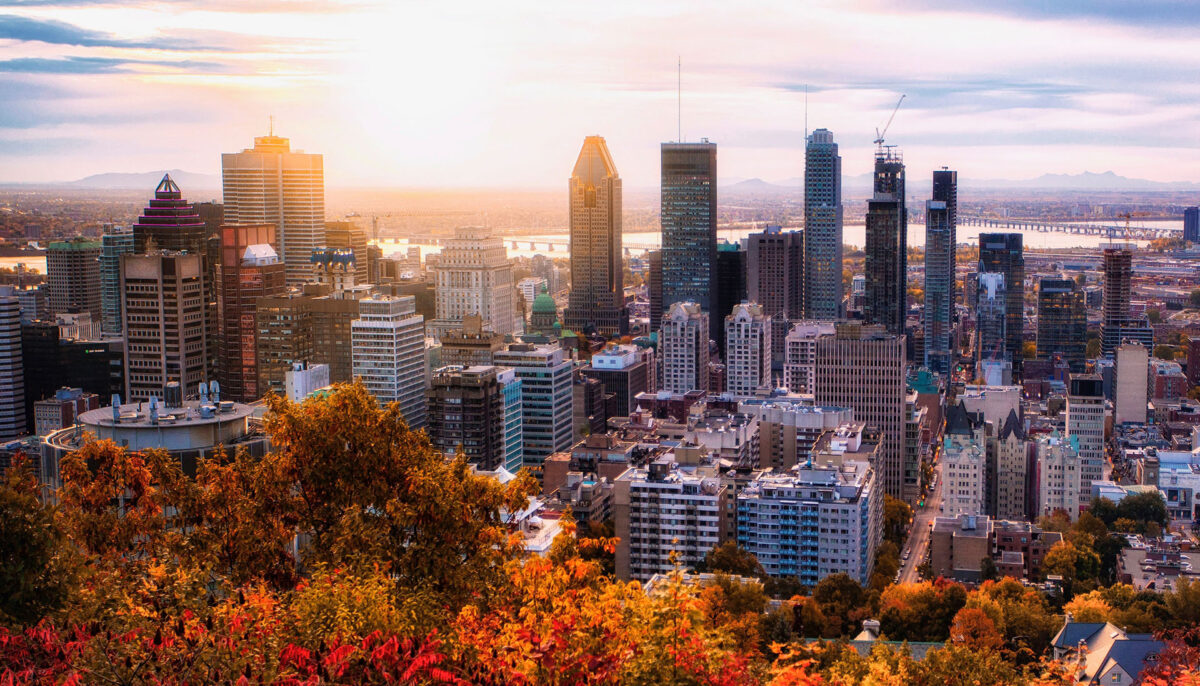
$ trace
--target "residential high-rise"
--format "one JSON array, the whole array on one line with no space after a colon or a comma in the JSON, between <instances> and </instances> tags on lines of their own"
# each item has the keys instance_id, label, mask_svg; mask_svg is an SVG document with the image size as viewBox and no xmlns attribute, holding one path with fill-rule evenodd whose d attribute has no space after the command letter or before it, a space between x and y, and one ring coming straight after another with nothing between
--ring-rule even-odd
<instances>
[{"instance_id":1,"label":"residential high-rise","mask_svg":"<svg viewBox=\"0 0 1200 686\"><path fill-rule=\"evenodd\" d=\"M430 386L426 393L428 408L427 432L433 447L448 456L461 453L471 464L484 471L494 471L507 465L505 423L507 418L503 384L498 377L502 369L492 366L446 366L433 372Z\"/></svg>"},{"instance_id":2,"label":"residential high-rise","mask_svg":"<svg viewBox=\"0 0 1200 686\"><path fill-rule=\"evenodd\" d=\"M1130 311L1133 251L1127 247L1111 247L1104 250L1103 259L1104 282L1102 307L1103 317L1100 330L1102 356L1111 357L1117 346L1127 341L1136 341L1151 349L1154 345L1153 331L1144 317L1134 317Z\"/></svg>"},{"instance_id":3,"label":"residential high-rise","mask_svg":"<svg viewBox=\"0 0 1200 686\"><path fill-rule=\"evenodd\" d=\"M54 241L49 244L46 251L47 279L49 286L49 306L51 311L57 314L88 312L95 321L99 321L102 314L101 299L100 257L102 252L102 242L79 237L66 241Z\"/></svg>"},{"instance_id":4,"label":"residential high-rise","mask_svg":"<svg viewBox=\"0 0 1200 686\"><path fill-rule=\"evenodd\" d=\"M1077 437L1064 437L1054 430L1050 435L1039 438L1036 443L1038 496L1038 515L1049 515L1058 510L1064 511L1072 521L1078 518L1080 511L1081 484Z\"/></svg>"},{"instance_id":5,"label":"residential high-rise","mask_svg":"<svg viewBox=\"0 0 1200 686\"><path fill-rule=\"evenodd\" d=\"M625 305L623 281L622 228L622 189L621 180L604 139L599 136L587 136L584 142L569 181L569 209L571 288L568 305L563 316L564 326L587 332L594 331L604 335L624 335L628 333L628 311Z\"/></svg>"},{"instance_id":6,"label":"residential high-rise","mask_svg":"<svg viewBox=\"0 0 1200 686\"><path fill-rule=\"evenodd\" d=\"M813 131L806 142L805 167L804 297L805 301L804 314L808 319L834 320L840 316L843 293L843 223L841 159L831 131L821 128Z\"/></svg>"},{"instance_id":7,"label":"residential high-rise","mask_svg":"<svg viewBox=\"0 0 1200 686\"><path fill-rule=\"evenodd\" d=\"M269 224L256 225L223 225L219 230L221 258L218 268L218 313L217 376L223 396L238 402L252 402L264 394L259 388L259 380L256 307L258 299L282 296L286 292L284 266L271 246L274 242L274 226Z\"/></svg>"},{"instance_id":8,"label":"residential high-rise","mask_svg":"<svg viewBox=\"0 0 1200 686\"><path fill-rule=\"evenodd\" d=\"M947 411L941 458L943 505L945 516L984 514L985 490L987 466L986 446L982 416L967 412L962 403L950 405Z\"/></svg>"},{"instance_id":9,"label":"residential high-rise","mask_svg":"<svg viewBox=\"0 0 1200 686\"><path fill-rule=\"evenodd\" d=\"M905 168L899 152L890 147L877 150L875 157L874 180L874 193L868 204L866 219L866 252L864 268L866 276L866 295L864 307L865 323L881 325L891 335L904 335L907 310L907 215L905 201Z\"/></svg>"},{"instance_id":10,"label":"residential high-rise","mask_svg":"<svg viewBox=\"0 0 1200 686\"><path fill-rule=\"evenodd\" d=\"M709 329L708 314L696 302L675 302L670 306L661 323L658 345L660 363L661 381L659 388L664 391L683 394L695 390L708 390L709 342Z\"/></svg>"},{"instance_id":11,"label":"residential high-rise","mask_svg":"<svg viewBox=\"0 0 1200 686\"><path fill-rule=\"evenodd\" d=\"M955 264L955 250L949 205L945 201L935 199L926 202L925 288L924 317L924 363L931 371L947 377L954 365L953 327Z\"/></svg>"},{"instance_id":12,"label":"residential high-rise","mask_svg":"<svg viewBox=\"0 0 1200 686\"><path fill-rule=\"evenodd\" d=\"M1184 218L1183 237L1185 241L1196 243L1200 243L1200 207L1193 206L1184 209Z\"/></svg>"},{"instance_id":13,"label":"residential high-rise","mask_svg":"<svg viewBox=\"0 0 1200 686\"><path fill-rule=\"evenodd\" d=\"M986 360L998 360L1011 362L1007 348L1007 291L1004 273L983 272L978 274L976 304L976 364Z\"/></svg>"},{"instance_id":14,"label":"residential high-rise","mask_svg":"<svg viewBox=\"0 0 1200 686\"><path fill-rule=\"evenodd\" d=\"M22 353L22 333L20 300L14 295L12 286L0 286L0 440L10 440L24 436L27 432L23 360Z\"/></svg>"},{"instance_id":15,"label":"residential high-rise","mask_svg":"<svg viewBox=\"0 0 1200 686\"><path fill-rule=\"evenodd\" d=\"M1103 392L1103 382L1100 376L1093 374L1071 375L1066 406L1066 422L1067 436L1076 441L1079 467L1079 505L1085 508L1090 501L1092 482L1103 480L1103 466L1105 462L1105 400ZM1079 512L1072 512L1073 519Z\"/></svg>"},{"instance_id":16,"label":"residential high-rise","mask_svg":"<svg viewBox=\"0 0 1200 686\"><path fill-rule=\"evenodd\" d=\"M442 366L491 366L494 354L502 348L504 343L504 335L483 331L481 318L476 315L470 315L465 318L461 329L447 331L442 334L440 341Z\"/></svg>"},{"instance_id":17,"label":"residential high-rise","mask_svg":"<svg viewBox=\"0 0 1200 686\"><path fill-rule=\"evenodd\" d=\"M765 231L751 234L747 237L746 280L747 299L762 306L764 314L772 319L772 370L782 377L785 340L790 328L789 323L803 318L804 258L804 236L802 231L783 231L777 226L768 226Z\"/></svg>"},{"instance_id":18,"label":"residential high-rise","mask_svg":"<svg viewBox=\"0 0 1200 686\"><path fill-rule=\"evenodd\" d=\"M726 391L736 396L752 396L757 390L771 385L771 330L772 316L764 314L763 307L755 303L743 303L735 306L732 313L725 318L726 358Z\"/></svg>"},{"instance_id":19,"label":"residential high-rise","mask_svg":"<svg viewBox=\"0 0 1200 686\"><path fill-rule=\"evenodd\" d=\"M792 393L813 394L815 387L817 341L822 336L835 334L835 322L817 321L803 321L793 325L785 339L784 372L784 384Z\"/></svg>"},{"instance_id":20,"label":"residential high-rise","mask_svg":"<svg viewBox=\"0 0 1200 686\"><path fill-rule=\"evenodd\" d=\"M521 382L523 453L522 467L530 469L540 479L544 460L554 453L568 449L573 441L573 418L572 361L565 356L562 348L557 345L511 344L507 350L498 351L495 355L495 365L511 368Z\"/></svg>"},{"instance_id":21,"label":"residential high-rise","mask_svg":"<svg viewBox=\"0 0 1200 686\"><path fill-rule=\"evenodd\" d=\"M312 297L298 295L258 298L255 305L256 329L256 364L258 371L258 388L260 393L274 392L280 394L285 393L287 375L296 364L316 363L313 335ZM344 347L349 348L349 340Z\"/></svg>"},{"instance_id":22,"label":"residential high-rise","mask_svg":"<svg viewBox=\"0 0 1200 686\"><path fill-rule=\"evenodd\" d=\"M844 424L853 422L853 411L846 407L822 407L813 405L809 398L789 397L756 397L739 400L737 408L738 413L752 416L758 420L759 438L759 468L785 472L797 465L803 465L813 459L814 448L822 434L834 431Z\"/></svg>"},{"instance_id":23,"label":"residential high-rise","mask_svg":"<svg viewBox=\"0 0 1200 686\"><path fill-rule=\"evenodd\" d=\"M717 259L717 275L716 312L710 315L723 318L733 311L734 306L747 300L747 253L740 242L733 243L723 241L718 244ZM716 339L721 359L725 358L726 353L724 335ZM659 318L651 321L661 321L661 312Z\"/></svg>"},{"instance_id":24,"label":"residential high-rise","mask_svg":"<svg viewBox=\"0 0 1200 686\"><path fill-rule=\"evenodd\" d=\"M1118 346L1115 351L1115 376L1113 384L1114 424L1134 423L1145 424L1148 419L1149 350L1138 342L1130 342Z\"/></svg>"},{"instance_id":25,"label":"residential high-rise","mask_svg":"<svg viewBox=\"0 0 1200 686\"><path fill-rule=\"evenodd\" d=\"M1039 279L1037 313L1038 317L1036 348L1037 359L1049 359L1057 353L1069 364L1073 373L1082 373L1086 366L1087 313L1085 295L1073 279L1048 277Z\"/></svg>"},{"instance_id":26,"label":"residential high-rise","mask_svg":"<svg viewBox=\"0 0 1200 686\"><path fill-rule=\"evenodd\" d=\"M1005 350L1015 369L1020 367L1023 354L1024 301L1025 293L1024 283L1025 277L1023 250L1023 236L1019 233L980 233L979 238L979 273L991 272L1004 274L1006 307L1005 312Z\"/></svg>"},{"instance_id":27,"label":"residential high-rise","mask_svg":"<svg viewBox=\"0 0 1200 686\"><path fill-rule=\"evenodd\" d=\"M351 342L354 377L359 378L381 404L397 402L408 426L413 430L425 428L427 418L425 391L427 384L427 372L423 317L416 313L415 299L411 296L394 297L386 296L374 296L359 301L359 318L351 322Z\"/></svg>"},{"instance_id":28,"label":"residential high-rise","mask_svg":"<svg viewBox=\"0 0 1200 686\"><path fill-rule=\"evenodd\" d=\"M123 320L121 307L120 256L124 254L134 252L134 237L133 230L130 226L110 225L105 227L101 242L102 247L99 262L101 285L102 330L106 334L119 337L122 333Z\"/></svg>"},{"instance_id":29,"label":"residential high-rise","mask_svg":"<svg viewBox=\"0 0 1200 686\"><path fill-rule=\"evenodd\" d=\"M661 203L660 207L662 242L662 304L664 312L677 302L694 302L709 316L708 339L717 340L721 333L722 320L714 316L714 293L716 285L717 237L717 145L705 139L698 143L662 143L661 148Z\"/></svg>"},{"instance_id":30,"label":"residential high-rise","mask_svg":"<svg viewBox=\"0 0 1200 686\"><path fill-rule=\"evenodd\" d=\"M950 281L949 300L951 304L951 316L954 317L954 305L957 301L957 285L955 277L957 238L957 185L958 181L957 172L944 167L933 172L932 200L945 203L948 215L951 255Z\"/></svg>"},{"instance_id":31,"label":"residential high-rise","mask_svg":"<svg viewBox=\"0 0 1200 686\"><path fill-rule=\"evenodd\" d=\"M126 346L125 383L128 402L141 402L156 398L164 401L167 383L178 382L186 395L203 382L208 383L215 352L215 341L211 340L210 322L212 318L206 311L206 295L212 291L206 282L205 256L196 254L157 251L149 254L130 253L121 256L122 307Z\"/></svg>"},{"instance_id":32,"label":"residential high-rise","mask_svg":"<svg viewBox=\"0 0 1200 686\"><path fill-rule=\"evenodd\" d=\"M447 240L441 253L429 256L427 264L434 274L437 318L430 325L431 333L436 337L448 330L461 328L464 317L479 314L486 330L502 334L510 334L519 332L516 320L514 302L516 295L513 271L502 239L491 235L487 229L476 227L459 227L452 238Z\"/></svg>"},{"instance_id":33,"label":"residential high-rise","mask_svg":"<svg viewBox=\"0 0 1200 686\"><path fill-rule=\"evenodd\" d=\"M1027 492L1028 452L1029 440L1017 411L1010 409L1008 416L989 441L988 448L990 463L988 473L994 476L989 488L989 499L994 505L989 514L1000 520L1022 520L1028 518L1029 496Z\"/></svg>"},{"instance_id":34,"label":"residential high-rise","mask_svg":"<svg viewBox=\"0 0 1200 686\"><path fill-rule=\"evenodd\" d=\"M353 223L348 221L325 222L325 233L324 244L327 248L351 250L354 256L355 274L355 284L370 284L370 275L367 232Z\"/></svg>"},{"instance_id":35,"label":"residential high-rise","mask_svg":"<svg viewBox=\"0 0 1200 686\"><path fill-rule=\"evenodd\" d=\"M325 239L325 219L323 155L290 150L290 139L274 136L272 131L269 135L254 138L254 147L222 155L222 168L224 224L274 224L276 228L276 244L272 246L284 261L288 285L299 285L308 280L312 272L310 260L313 250L323 246Z\"/></svg>"}]
</instances>

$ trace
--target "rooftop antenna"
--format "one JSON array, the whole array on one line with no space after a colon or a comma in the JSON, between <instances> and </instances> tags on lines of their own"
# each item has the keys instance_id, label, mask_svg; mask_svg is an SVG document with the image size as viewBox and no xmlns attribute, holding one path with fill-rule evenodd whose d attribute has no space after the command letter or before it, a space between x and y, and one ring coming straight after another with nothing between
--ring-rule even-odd
<instances>
[{"instance_id":1,"label":"rooftop antenna","mask_svg":"<svg viewBox=\"0 0 1200 686\"><path fill-rule=\"evenodd\" d=\"M273 136L273 128L274 116L270 114L269 119L269 136Z\"/></svg>"},{"instance_id":2,"label":"rooftop antenna","mask_svg":"<svg viewBox=\"0 0 1200 686\"><path fill-rule=\"evenodd\" d=\"M677 137L677 141L682 143L683 141L681 133L681 57L677 55Z\"/></svg>"}]
</instances>

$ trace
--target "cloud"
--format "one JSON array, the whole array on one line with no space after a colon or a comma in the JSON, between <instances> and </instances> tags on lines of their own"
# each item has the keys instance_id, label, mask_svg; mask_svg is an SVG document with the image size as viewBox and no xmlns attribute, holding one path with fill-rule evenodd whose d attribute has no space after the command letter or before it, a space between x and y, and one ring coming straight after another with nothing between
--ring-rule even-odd
<instances>
[{"instance_id":1,"label":"cloud","mask_svg":"<svg viewBox=\"0 0 1200 686\"><path fill-rule=\"evenodd\" d=\"M65 22L32 18L14 15L0 15L0 39L9 39L21 41L36 41L50 44L86 47L104 47L173 50L195 50L203 47L193 42L176 38L159 38L137 41L121 39L106 33L85 29Z\"/></svg>"},{"instance_id":2,"label":"cloud","mask_svg":"<svg viewBox=\"0 0 1200 686\"><path fill-rule=\"evenodd\" d=\"M285 12L294 13L327 13L342 12L355 7L361 8L379 5L383 0L135 0L131 1L111 0L0 0L0 7L21 8L43 8L47 7L68 8L93 7L160 7L167 5L178 8L191 8L199 10L255 14Z\"/></svg>"},{"instance_id":3,"label":"cloud","mask_svg":"<svg viewBox=\"0 0 1200 686\"><path fill-rule=\"evenodd\" d=\"M144 60L97 57L73 57L57 58L20 58L0 60L0 72L35 74L111 74L135 72L137 66L164 67L192 72L213 73L228 72L227 66L212 62L186 60L182 61Z\"/></svg>"},{"instance_id":4,"label":"cloud","mask_svg":"<svg viewBox=\"0 0 1200 686\"><path fill-rule=\"evenodd\" d=\"M1007 15L1024 19L1060 19L1097 20L1111 23L1159 28L1194 26L1200 24L1200 15L1193 0L1057 0L1006 0L1002 3L991 0L920 0L914 6L934 10Z\"/></svg>"}]
</instances>

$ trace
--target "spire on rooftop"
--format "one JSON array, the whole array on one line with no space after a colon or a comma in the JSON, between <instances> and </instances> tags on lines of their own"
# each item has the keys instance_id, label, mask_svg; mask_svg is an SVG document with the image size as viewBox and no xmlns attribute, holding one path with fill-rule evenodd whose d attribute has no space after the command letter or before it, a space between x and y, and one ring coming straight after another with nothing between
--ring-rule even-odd
<instances>
[{"instance_id":1,"label":"spire on rooftop","mask_svg":"<svg viewBox=\"0 0 1200 686\"><path fill-rule=\"evenodd\" d=\"M155 190L156 196L160 196L160 194L173 194L176 198L181 194L181 190L168 173L165 174Z\"/></svg>"}]
</instances>

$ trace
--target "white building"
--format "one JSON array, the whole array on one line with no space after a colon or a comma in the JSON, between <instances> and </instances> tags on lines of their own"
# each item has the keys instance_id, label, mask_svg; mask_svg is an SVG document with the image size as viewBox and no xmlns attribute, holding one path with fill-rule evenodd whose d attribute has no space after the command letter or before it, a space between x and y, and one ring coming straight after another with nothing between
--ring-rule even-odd
<instances>
[{"instance_id":1,"label":"white building","mask_svg":"<svg viewBox=\"0 0 1200 686\"><path fill-rule=\"evenodd\" d=\"M738 408L740 413L758 418L759 436L759 467L765 469L786 470L797 464L803 464L809 460L814 445L821 434L853 420L853 410L848 407L819 407L804 399L796 397L749 398L740 402Z\"/></svg>"},{"instance_id":2,"label":"white building","mask_svg":"<svg viewBox=\"0 0 1200 686\"><path fill-rule=\"evenodd\" d=\"M24 377L21 328L21 312L20 301L11 286L0 286L0 440L11 440L27 434L24 390Z\"/></svg>"},{"instance_id":3,"label":"white building","mask_svg":"<svg viewBox=\"0 0 1200 686\"><path fill-rule=\"evenodd\" d=\"M298 362L293 364L292 369L285 373L285 395L291 402L298 403L302 402L316 391L331 386L330 371L328 364L310 364L306 362Z\"/></svg>"},{"instance_id":4,"label":"white building","mask_svg":"<svg viewBox=\"0 0 1200 686\"><path fill-rule=\"evenodd\" d=\"M548 287L546 279L541 277L527 277L520 280L517 284L518 289L525 301L527 309L531 308L533 301L541 291L542 287Z\"/></svg>"},{"instance_id":5,"label":"white building","mask_svg":"<svg viewBox=\"0 0 1200 686\"><path fill-rule=\"evenodd\" d=\"M323 163L322 155L290 150L290 140L272 134L254 138L254 148L222 155L222 170L224 222L228 224L273 224L276 228L275 250L284 260L288 285L299 285L309 280L313 272L310 260L314 250L325 245L325 217Z\"/></svg>"},{"instance_id":6,"label":"white building","mask_svg":"<svg viewBox=\"0 0 1200 686\"><path fill-rule=\"evenodd\" d=\"M423 317L416 313L414 296L389 297L379 296L359 300L359 319L351 321L351 340L353 376L360 379L381 404L397 402L409 427L415 430L424 427L426 422L426 402L425 391L428 384Z\"/></svg>"},{"instance_id":7,"label":"white building","mask_svg":"<svg viewBox=\"0 0 1200 686\"><path fill-rule=\"evenodd\" d=\"M432 335L439 337L443 331L462 328L463 317L476 314L482 318L484 329L501 334L519 334L514 306L515 278L502 238L491 236L485 228L465 227L457 229L453 238L447 240L441 253L429 256L426 267L434 273L436 305L436 318L430 325Z\"/></svg>"},{"instance_id":8,"label":"white building","mask_svg":"<svg viewBox=\"0 0 1200 686\"><path fill-rule=\"evenodd\" d=\"M1147 423L1148 413L1148 384L1149 352L1146 347L1136 342L1129 342L1118 346L1115 351L1115 387L1113 395L1114 411L1114 424L1133 423Z\"/></svg>"},{"instance_id":9,"label":"white building","mask_svg":"<svg viewBox=\"0 0 1200 686\"><path fill-rule=\"evenodd\" d=\"M762 306L752 303L742 303L734 306L731 314L726 317L725 324L726 348L726 392L738 396L751 396L759 389L771 385L771 317L764 315Z\"/></svg>"},{"instance_id":10,"label":"white building","mask_svg":"<svg viewBox=\"0 0 1200 686\"><path fill-rule=\"evenodd\" d=\"M1079 516L1080 474L1078 452L1078 439L1073 436L1065 438L1055 432L1050 435L1039 438L1036 445L1038 470L1039 502L1038 512L1045 515L1061 509L1073 520Z\"/></svg>"},{"instance_id":11,"label":"white building","mask_svg":"<svg viewBox=\"0 0 1200 686\"><path fill-rule=\"evenodd\" d=\"M814 394L817 354L817 341L820 336L835 334L835 326L834 322L816 321L803 321L795 324L785 338L784 367L784 384L791 393Z\"/></svg>"},{"instance_id":12,"label":"white building","mask_svg":"<svg viewBox=\"0 0 1200 686\"><path fill-rule=\"evenodd\" d=\"M1103 479L1103 467L1106 461L1105 450L1105 426L1106 410L1101 377L1092 375L1072 375L1066 406L1066 432L1068 436L1077 439L1080 483L1079 504L1085 508L1091 497L1091 482ZM1076 511L1071 517L1078 516Z\"/></svg>"},{"instance_id":13,"label":"white building","mask_svg":"<svg viewBox=\"0 0 1200 686\"><path fill-rule=\"evenodd\" d=\"M671 305L662 322L659 337L659 354L662 382L659 386L660 390L682 394L694 390L708 390L709 336L709 316L694 302L676 302Z\"/></svg>"},{"instance_id":14,"label":"white building","mask_svg":"<svg viewBox=\"0 0 1200 686\"><path fill-rule=\"evenodd\" d=\"M984 514L987 457L983 422L979 415L970 414L962 404L955 404L947 410L946 424L941 461L943 485L942 489L944 513L947 517Z\"/></svg>"},{"instance_id":15,"label":"white building","mask_svg":"<svg viewBox=\"0 0 1200 686\"><path fill-rule=\"evenodd\" d=\"M513 369L516 377L521 381L521 394L523 433L523 466L540 475L542 464L552 453L568 449L572 445L574 407L572 381L572 364L559 345L512 344L506 350L498 351L493 355L494 365Z\"/></svg>"}]
</instances>

